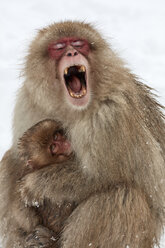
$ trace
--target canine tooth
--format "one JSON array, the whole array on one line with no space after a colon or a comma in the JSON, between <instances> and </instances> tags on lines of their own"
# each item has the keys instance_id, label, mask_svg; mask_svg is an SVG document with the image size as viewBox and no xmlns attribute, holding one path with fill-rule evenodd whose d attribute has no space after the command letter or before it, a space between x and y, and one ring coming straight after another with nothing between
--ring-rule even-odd
<instances>
[{"instance_id":1,"label":"canine tooth","mask_svg":"<svg viewBox=\"0 0 165 248\"><path fill-rule=\"evenodd\" d=\"M73 98L74 96L74 95L70 90L70 94Z\"/></svg>"},{"instance_id":2,"label":"canine tooth","mask_svg":"<svg viewBox=\"0 0 165 248\"><path fill-rule=\"evenodd\" d=\"M82 65L79 70L79 72L85 72L86 71L85 66Z\"/></svg>"},{"instance_id":3,"label":"canine tooth","mask_svg":"<svg viewBox=\"0 0 165 248\"><path fill-rule=\"evenodd\" d=\"M66 76L68 73L68 68L65 68L64 73Z\"/></svg>"},{"instance_id":4,"label":"canine tooth","mask_svg":"<svg viewBox=\"0 0 165 248\"><path fill-rule=\"evenodd\" d=\"M83 90L83 95L87 94L86 93L86 89Z\"/></svg>"}]
</instances>

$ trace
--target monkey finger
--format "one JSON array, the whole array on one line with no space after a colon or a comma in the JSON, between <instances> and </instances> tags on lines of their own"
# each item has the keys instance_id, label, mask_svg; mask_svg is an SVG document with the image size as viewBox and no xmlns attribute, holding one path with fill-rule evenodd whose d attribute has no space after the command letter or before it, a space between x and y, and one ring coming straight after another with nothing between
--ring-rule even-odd
<instances>
[{"instance_id":1,"label":"monkey finger","mask_svg":"<svg viewBox=\"0 0 165 248\"><path fill-rule=\"evenodd\" d=\"M32 248L39 247L46 248L51 247L56 240L53 236L53 234L49 229L42 226L37 226L37 227L34 231L34 232L28 235L25 241L26 245L25 247L28 248Z\"/></svg>"},{"instance_id":2,"label":"monkey finger","mask_svg":"<svg viewBox=\"0 0 165 248\"><path fill-rule=\"evenodd\" d=\"M52 231L45 227L41 225L40 225L36 227L34 233L36 236L41 237L39 236L44 237L48 237L46 238L52 237L53 233Z\"/></svg>"}]
</instances>

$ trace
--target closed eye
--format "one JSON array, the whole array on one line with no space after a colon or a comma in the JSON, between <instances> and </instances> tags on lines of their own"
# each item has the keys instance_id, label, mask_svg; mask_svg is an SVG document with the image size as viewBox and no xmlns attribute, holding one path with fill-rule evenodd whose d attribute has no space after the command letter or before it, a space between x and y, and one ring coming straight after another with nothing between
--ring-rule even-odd
<instances>
[{"instance_id":1,"label":"closed eye","mask_svg":"<svg viewBox=\"0 0 165 248\"><path fill-rule=\"evenodd\" d=\"M52 48L56 50L60 50L64 48L66 45L65 43L57 43L53 45Z\"/></svg>"},{"instance_id":2,"label":"closed eye","mask_svg":"<svg viewBox=\"0 0 165 248\"><path fill-rule=\"evenodd\" d=\"M77 47L82 47L84 45L84 41L80 40L76 40L78 41L74 41L70 44L72 44L72 46Z\"/></svg>"}]
</instances>

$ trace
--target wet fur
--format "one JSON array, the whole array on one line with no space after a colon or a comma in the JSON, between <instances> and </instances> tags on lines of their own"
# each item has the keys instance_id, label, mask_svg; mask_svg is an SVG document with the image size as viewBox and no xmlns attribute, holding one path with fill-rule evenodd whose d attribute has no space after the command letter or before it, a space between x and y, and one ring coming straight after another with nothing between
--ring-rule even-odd
<instances>
[{"instance_id":1,"label":"wet fur","mask_svg":"<svg viewBox=\"0 0 165 248\"><path fill-rule=\"evenodd\" d=\"M1 232L4 237L4 248L25 246L25 236L34 230L40 222L34 212L24 207L24 202L30 205L34 199L42 204L46 196L54 203L62 203L69 200L76 202L78 206L68 219L60 238L60 247L67 248L76 247L83 248L88 247L107 248L118 247L125 248L127 244L132 248L153 248L155 244L159 244L159 240L162 233L165 220L165 132L164 116L161 107L155 100L150 88L139 82L138 78L129 71L119 57L114 53L106 42L91 25L77 22L63 22L65 23L54 24L40 31L30 47L24 70L25 82L19 92L15 109L13 128L13 147L2 159L0 173L2 186L0 190L1 198L0 210ZM26 176L20 185L18 194L16 190L16 182L20 175L20 159L17 153L16 143L25 131L35 123L46 118L50 118L61 122L64 128L67 128L68 132L76 158L70 165L64 164L59 167L49 166ZM90 66L90 82L92 91L91 100L86 109L79 110L72 107L64 99L64 93L59 82L56 64L48 59L46 51L47 46L51 41L64 36L78 36L87 39L91 45L91 53L88 58ZM56 77L56 85L53 84Z\"/></svg>"}]
</instances>

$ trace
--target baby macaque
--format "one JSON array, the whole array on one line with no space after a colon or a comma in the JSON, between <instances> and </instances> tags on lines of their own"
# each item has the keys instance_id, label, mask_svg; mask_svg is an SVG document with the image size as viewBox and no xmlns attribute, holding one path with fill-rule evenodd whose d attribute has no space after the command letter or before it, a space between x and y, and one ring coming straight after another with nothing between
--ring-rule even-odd
<instances>
[{"instance_id":1,"label":"baby macaque","mask_svg":"<svg viewBox=\"0 0 165 248\"><path fill-rule=\"evenodd\" d=\"M21 154L21 159L25 161L25 167L23 171L23 175L27 174L36 170L42 168L51 164L57 164L64 161L69 159L72 153L71 146L64 133L64 132L58 123L52 120L47 119L40 122L36 124L26 131L20 140L18 145L20 156Z\"/></svg>"},{"instance_id":2,"label":"baby macaque","mask_svg":"<svg viewBox=\"0 0 165 248\"><path fill-rule=\"evenodd\" d=\"M23 177L28 174L47 166L51 165L58 166L58 163L68 160L73 155L72 151L71 146L64 132L60 126L56 121L46 119L36 124L29 129L24 134L20 140L18 146L21 157L21 159L25 162L24 165L22 176ZM38 215L41 217L41 225L47 228L52 231L52 235L57 242L60 233L64 223L67 218L75 208L77 204L73 203L65 202L61 205L56 204L52 204L50 200L45 199L42 206L34 206ZM27 237L27 243L30 244L36 243L36 235L33 233ZM43 238L46 234L46 231L43 232ZM42 240L40 237L40 242Z\"/></svg>"}]
</instances>

